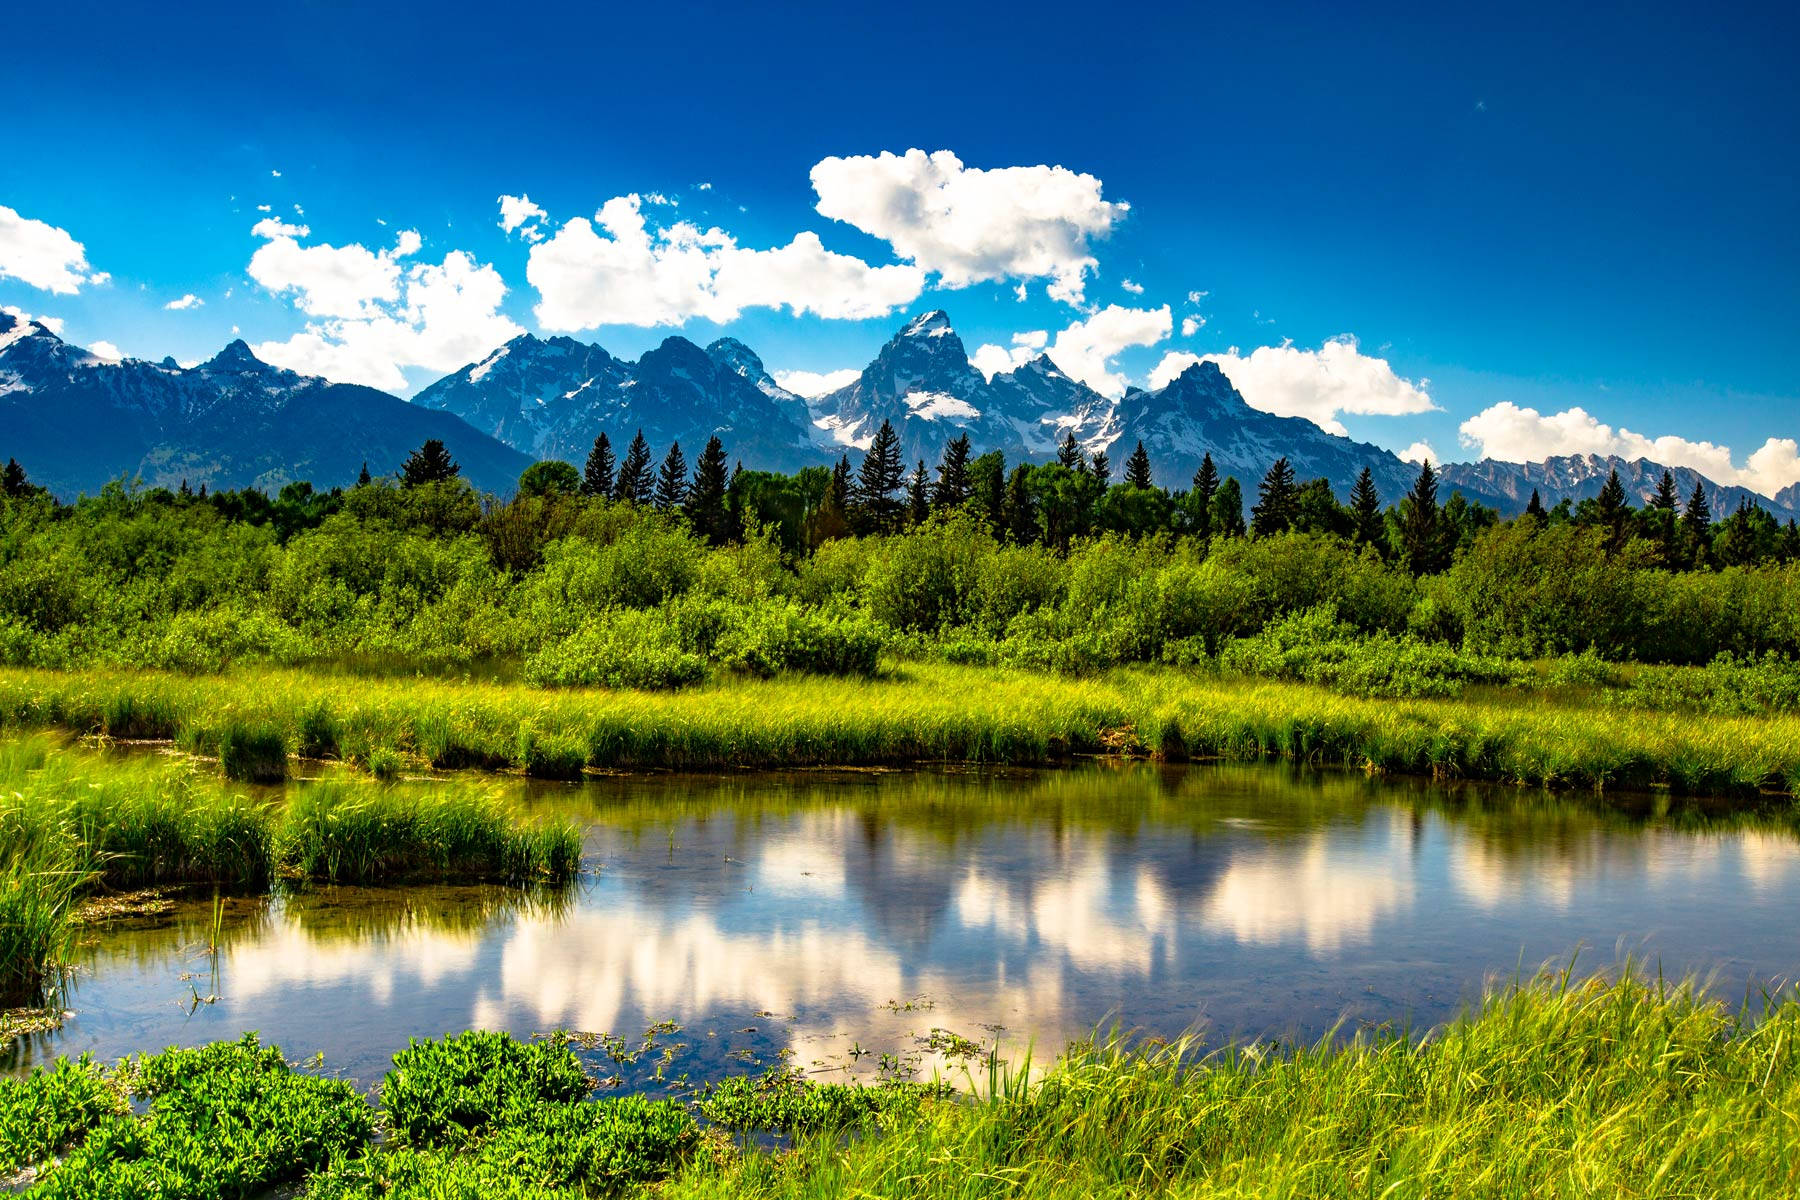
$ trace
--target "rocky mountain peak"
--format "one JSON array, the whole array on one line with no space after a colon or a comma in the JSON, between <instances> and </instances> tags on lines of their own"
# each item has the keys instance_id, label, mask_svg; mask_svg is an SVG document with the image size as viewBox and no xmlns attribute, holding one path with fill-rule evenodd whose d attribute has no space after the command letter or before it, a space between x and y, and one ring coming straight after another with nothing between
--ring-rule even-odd
<instances>
[{"instance_id":1,"label":"rocky mountain peak","mask_svg":"<svg viewBox=\"0 0 1800 1200\"><path fill-rule=\"evenodd\" d=\"M211 359L200 365L200 370L214 372L235 372L262 371L270 369L269 365L257 358L242 338L232 341Z\"/></svg>"}]
</instances>

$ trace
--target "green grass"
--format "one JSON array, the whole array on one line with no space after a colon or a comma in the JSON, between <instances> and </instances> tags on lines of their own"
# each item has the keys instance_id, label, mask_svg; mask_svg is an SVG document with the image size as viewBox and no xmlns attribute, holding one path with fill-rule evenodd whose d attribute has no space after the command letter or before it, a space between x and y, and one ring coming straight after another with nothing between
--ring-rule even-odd
<instances>
[{"instance_id":1,"label":"green grass","mask_svg":"<svg viewBox=\"0 0 1800 1200\"><path fill-rule=\"evenodd\" d=\"M310 1200L515 1200L631 1194L728 1200L856 1196L868 1198L1305 1197L1789 1197L1800 1187L1795 1114L1800 1112L1800 1003L1791 994L1732 1010L1690 984L1669 984L1627 972L1613 981L1555 973L1494 991L1469 1015L1418 1038L1388 1029L1301 1046L1248 1045L1206 1053L1190 1041L1133 1043L1107 1038L1074 1047L1047 1069L994 1061L969 1070L962 1096L915 1086L823 1086L791 1078L725 1081L691 1105L632 1096L594 1101L570 1046L483 1032L412 1044L398 1055L379 1092L386 1142L372 1143L375 1111L346 1085L293 1070L253 1039L129 1060L109 1074L77 1062L0 1089L0 1163L43 1164L37 1196L243 1196L288 1183ZM795 1139L777 1151L701 1128L696 1114L736 1129L792 1129ZM150 1101L145 1116L123 1115L116 1097L125 1091Z\"/></svg>"},{"instance_id":2,"label":"green grass","mask_svg":"<svg viewBox=\"0 0 1800 1200\"><path fill-rule=\"evenodd\" d=\"M1396 700L1347 696L1307 683L1237 679L1173 668L1130 668L1082 679L994 667L908 664L876 680L792 676L731 680L680 693L537 689L521 685L348 677L297 670L255 669L204 679L154 672L0 670L0 725L105 731L109 711L153 712L180 736L237 722L265 726L297 744L307 729L330 728L342 755L388 774L398 770L397 755L421 764L506 766L552 776L572 776L578 752L591 768L721 768L958 761L1045 763L1073 754L1124 751L1176 759L1280 757L1387 772L1596 789L1664 785L1687 793L1748 795L1800 787L1800 715L1735 716L1624 710L1564 690L1472 689L1457 698Z\"/></svg>"}]
</instances>

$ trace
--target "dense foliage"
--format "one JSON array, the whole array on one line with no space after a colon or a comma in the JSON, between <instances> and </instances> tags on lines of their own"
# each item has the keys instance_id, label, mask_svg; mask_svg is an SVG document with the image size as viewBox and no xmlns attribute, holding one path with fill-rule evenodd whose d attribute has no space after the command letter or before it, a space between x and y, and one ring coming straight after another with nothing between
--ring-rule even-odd
<instances>
[{"instance_id":1,"label":"dense foliage","mask_svg":"<svg viewBox=\"0 0 1800 1200\"><path fill-rule=\"evenodd\" d=\"M1085 672L1130 662L1216 663L1308 679L1372 679L1371 695L1408 690L1380 679L1458 654L1523 659L1591 652L1609 660L1654 663L1759 662L1800 652L1800 532L1749 506L1714 524L1700 496L1632 511L1613 480L1598 500L1534 510L1510 522L1455 495L1440 503L1429 466L1409 494L1385 511L1367 478L1344 506L1322 480L1298 482L1282 461L1259 486L1247 526L1236 481L1202 470L1189 492L1105 481L1073 446L1062 463L1013 467L953 443L934 483L919 474L906 498L879 440L861 471L809 469L792 476L740 471L724 484L723 450L710 445L692 487L675 453L653 483L648 449L633 445L629 488L607 462L533 466L510 502L480 497L427 447L403 484L377 480L325 495L295 483L272 499L256 491L205 495L113 488L65 507L27 487L0 499L0 663L67 668L108 664L213 673L237 662L324 663L360 670L516 675L544 687L679 688L722 673L873 675L885 654ZM1232 650L1232 643L1314 609L1348 656L1378 660L1350 671L1300 666L1264 643ZM1445 676L1453 684L1507 671L1482 665ZM253 743L243 755L247 777L262 769Z\"/></svg>"}]
</instances>

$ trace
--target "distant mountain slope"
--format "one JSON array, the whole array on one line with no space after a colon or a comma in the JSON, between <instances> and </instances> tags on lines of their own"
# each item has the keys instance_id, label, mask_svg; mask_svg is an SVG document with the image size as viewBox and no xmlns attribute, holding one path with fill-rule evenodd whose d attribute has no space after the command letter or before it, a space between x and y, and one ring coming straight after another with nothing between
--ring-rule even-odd
<instances>
[{"instance_id":1,"label":"distant mountain slope","mask_svg":"<svg viewBox=\"0 0 1800 1200\"><path fill-rule=\"evenodd\" d=\"M113 478L140 477L148 485L206 484L214 489L253 486L274 489L300 478L324 487L353 482L365 461L374 474L392 473L425 439L441 438L475 487L505 494L531 459L446 413L424 410L379 390L304 376L260 362L242 341L234 341L215 358L192 369L131 359L114 363L63 342L42 325L0 313L0 455L19 458L34 481L63 496L96 492Z\"/></svg>"},{"instance_id":2,"label":"distant mountain slope","mask_svg":"<svg viewBox=\"0 0 1800 1200\"><path fill-rule=\"evenodd\" d=\"M1738 486L1720 484L1687 467L1668 467L1648 460L1589 454L1553 457L1537 463L1511 463L1485 459L1471 464L1446 464L1442 469L1443 489L1461 488L1467 494L1493 498L1486 501L1509 515L1524 511L1534 488L1547 508L1565 496L1575 502L1598 496L1611 471L1617 470L1632 504L1642 506L1654 496L1665 468L1673 475L1683 508L1698 482L1702 484L1714 519L1726 517L1743 501L1759 505L1784 521L1796 516L1796 501L1800 501L1800 484L1771 498Z\"/></svg>"},{"instance_id":3,"label":"distant mountain slope","mask_svg":"<svg viewBox=\"0 0 1800 1200\"><path fill-rule=\"evenodd\" d=\"M721 339L705 349L682 337L671 337L633 363L619 360L600 348L562 337L545 340L526 334L424 389L413 401L419 407L452 413L478 429L536 458L561 458L579 466L602 431L621 447L639 428L659 455L671 441L680 441L691 460L716 433L745 464L786 470L827 461L808 434L805 402L776 385L754 353L735 339Z\"/></svg>"}]
</instances>

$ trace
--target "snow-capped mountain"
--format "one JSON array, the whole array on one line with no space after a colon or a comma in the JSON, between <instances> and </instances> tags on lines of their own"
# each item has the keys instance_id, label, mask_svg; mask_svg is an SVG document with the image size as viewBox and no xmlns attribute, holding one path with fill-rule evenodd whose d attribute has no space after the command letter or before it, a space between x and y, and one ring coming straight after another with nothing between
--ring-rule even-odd
<instances>
[{"instance_id":1,"label":"snow-capped mountain","mask_svg":"<svg viewBox=\"0 0 1800 1200\"><path fill-rule=\"evenodd\" d=\"M1487 502L1509 514L1524 510L1534 488L1547 508L1566 497L1576 502L1597 496L1615 468L1632 503L1641 506L1653 498L1666 468L1673 476L1683 508L1697 484L1703 484L1710 511L1716 520L1727 516L1743 502L1759 505L1784 521L1795 516L1796 501L1800 499L1800 485L1795 485L1771 498L1738 486L1718 484L1690 467L1667 467L1649 460L1587 454L1552 457L1537 463L1511 463L1485 459L1471 464L1447 464L1442 468L1443 489L1460 488L1467 493L1494 497Z\"/></svg>"},{"instance_id":2,"label":"snow-capped mountain","mask_svg":"<svg viewBox=\"0 0 1800 1200\"><path fill-rule=\"evenodd\" d=\"M413 403L450 413L534 458L561 458L580 466L598 434L605 431L619 449L640 429L658 455L672 441L680 441L691 460L716 433L745 464L786 470L825 461L808 436L805 402L777 385L753 351L734 339L720 339L704 349L683 337L671 337L633 363L617 359L601 348L562 337L545 340L526 334L424 389Z\"/></svg>"},{"instance_id":3,"label":"snow-capped mountain","mask_svg":"<svg viewBox=\"0 0 1800 1200\"><path fill-rule=\"evenodd\" d=\"M187 370L167 359L156 364L134 359L112 362L64 342L43 325L0 312L0 455L18 458L36 482L63 496L95 492L112 479L137 477L148 485L206 484L215 489L250 486L274 489L299 478L323 487L353 482L365 461L374 474L393 472L428 437L443 440L471 482L486 491L509 492L529 459L446 413L426 412L381 391L304 376L260 362L243 341L234 341L211 360Z\"/></svg>"}]
</instances>

